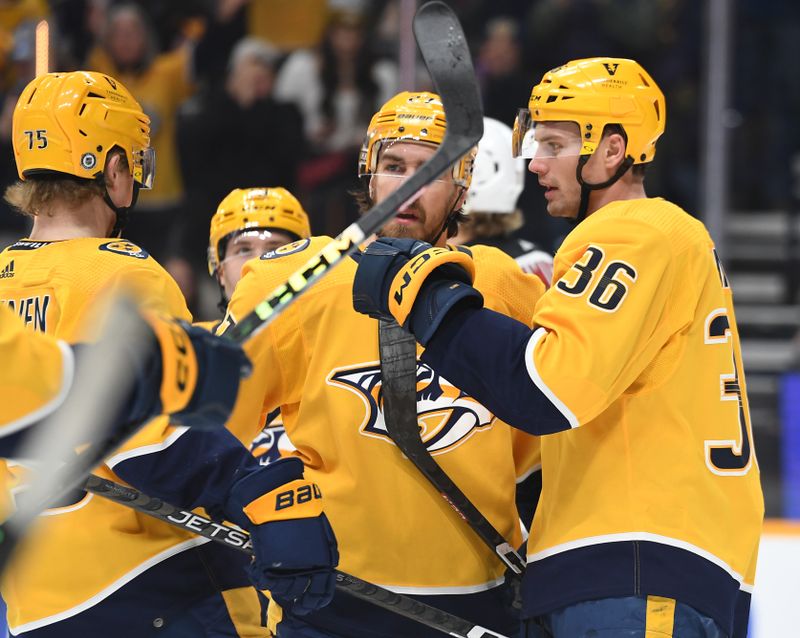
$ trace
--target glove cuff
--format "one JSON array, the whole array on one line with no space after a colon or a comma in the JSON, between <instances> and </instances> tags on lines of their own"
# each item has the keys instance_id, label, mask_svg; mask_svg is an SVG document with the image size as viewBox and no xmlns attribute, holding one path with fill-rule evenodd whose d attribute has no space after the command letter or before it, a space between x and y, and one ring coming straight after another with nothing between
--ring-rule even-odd
<instances>
[{"instance_id":1,"label":"glove cuff","mask_svg":"<svg viewBox=\"0 0 800 638\"><path fill-rule=\"evenodd\" d=\"M464 269L466 276L462 281L467 284L471 284L474 279L475 273L474 263L471 257L467 254L451 247L433 247L428 249L406 262L393 278L389 291L388 302L388 308L390 312L400 325L405 325L406 321L411 313L415 302L429 275L435 270L448 264L454 264ZM458 273L458 269L448 270L448 274Z\"/></svg>"},{"instance_id":2,"label":"glove cuff","mask_svg":"<svg viewBox=\"0 0 800 638\"><path fill-rule=\"evenodd\" d=\"M419 300L412 311L409 323L410 331L421 345L426 346L434 335L444 319L457 306L479 308L483 306L483 296L477 289L465 283L448 280L435 280L426 284L419 293Z\"/></svg>"},{"instance_id":3,"label":"glove cuff","mask_svg":"<svg viewBox=\"0 0 800 638\"><path fill-rule=\"evenodd\" d=\"M150 312L145 312L144 317L157 338L162 358L162 380L160 390L161 407L163 412L168 413L180 412L189 404L196 387L198 375L198 361L190 337L176 320Z\"/></svg>"},{"instance_id":4,"label":"glove cuff","mask_svg":"<svg viewBox=\"0 0 800 638\"><path fill-rule=\"evenodd\" d=\"M323 512L321 491L315 483L301 478L282 485L252 501L244 507L243 511L253 524L257 525L268 522L280 521L304 518L312 518L320 516Z\"/></svg>"},{"instance_id":5,"label":"glove cuff","mask_svg":"<svg viewBox=\"0 0 800 638\"><path fill-rule=\"evenodd\" d=\"M295 457L287 457L274 462L266 466L260 466L252 472L236 481L231 488L224 509L225 518L242 527L250 525L255 522L245 510L254 502L275 491L280 492L280 487L293 482L302 480L304 467L302 461Z\"/></svg>"}]
</instances>

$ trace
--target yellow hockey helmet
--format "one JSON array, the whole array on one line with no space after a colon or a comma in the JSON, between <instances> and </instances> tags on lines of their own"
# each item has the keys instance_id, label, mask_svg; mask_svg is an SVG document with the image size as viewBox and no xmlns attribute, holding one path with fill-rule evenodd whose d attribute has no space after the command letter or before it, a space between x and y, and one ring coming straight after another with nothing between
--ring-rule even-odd
<instances>
[{"instance_id":1,"label":"yellow hockey helmet","mask_svg":"<svg viewBox=\"0 0 800 638\"><path fill-rule=\"evenodd\" d=\"M287 190L281 187L257 188L235 189L223 199L211 221L208 254L208 263L209 273L213 276L224 256L224 243L237 233L257 229L278 230L286 233L296 240L311 237L309 218L299 201Z\"/></svg>"},{"instance_id":2,"label":"yellow hockey helmet","mask_svg":"<svg viewBox=\"0 0 800 638\"><path fill-rule=\"evenodd\" d=\"M634 60L619 58L601 57L571 61L546 73L539 84L533 87L527 110L521 110L514 127L515 149L516 154L531 123L549 121L571 121L578 124L582 138L581 155L591 155L599 144L605 125L620 124L627 135L627 153L635 164L650 162L654 158L656 142L665 129L666 107L664 95L650 75Z\"/></svg>"},{"instance_id":3,"label":"yellow hockey helmet","mask_svg":"<svg viewBox=\"0 0 800 638\"><path fill-rule=\"evenodd\" d=\"M437 94L428 92L401 92L386 102L372 118L360 152L358 171L359 177L369 176L375 172L382 147L388 142L409 141L429 143L438 146L444 138L446 126L445 112L440 98ZM468 190L472 176L472 170L476 148L462 157L453 167L453 179L459 185Z\"/></svg>"},{"instance_id":4,"label":"yellow hockey helmet","mask_svg":"<svg viewBox=\"0 0 800 638\"><path fill-rule=\"evenodd\" d=\"M124 152L134 179L143 188L151 188L155 170L154 152L150 147L150 121L132 95L120 82L102 73L83 71L66 73L52 73L41 75L30 82L20 96L13 114L12 139L18 173L21 180L37 174L55 172L92 180L102 174L108 153L117 147Z\"/></svg>"}]
</instances>

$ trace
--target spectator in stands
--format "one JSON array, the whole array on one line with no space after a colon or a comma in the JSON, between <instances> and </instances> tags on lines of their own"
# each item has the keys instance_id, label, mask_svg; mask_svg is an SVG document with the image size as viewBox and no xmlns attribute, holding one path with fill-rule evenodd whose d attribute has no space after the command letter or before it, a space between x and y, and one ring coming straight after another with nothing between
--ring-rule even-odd
<instances>
[{"instance_id":1,"label":"spectator in stands","mask_svg":"<svg viewBox=\"0 0 800 638\"><path fill-rule=\"evenodd\" d=\"M508 17L499 17L490 21L486 27L486 36L480 48L476 63L476 70L481 87L485 115L502 121L508 119L510 113L515 113L520 104L524 104L529 94L529 74L521 65L522 49L518 22Z\"/></svg>"},{"instance_id":2,"label":"spectator in stands","mask_svg":"<svg viewBox=\"0 0 800 638\"><path fill-rule=\"evenodd\" d=\"M128 235L130 239L143 245L160 260L166 261L174 236L174 228L184 192L177 154L175 135L175 120L178 107L193 91L190 71L191 49L188 42L169 52L160 53L155 42L155 37L146 15L138 5L129 3L116 6L109 11L102 40L89 55L87 62L89 68L119 78L130 90L151 120L151 142L158 158L159 177L152 190L142 194L137 209L137 219L130 224Z\"/></svg>"},{"instance_id":3,"label":"spectator in stands","mask_svg":"<svg viewBox=\"0 0 800 638\"><path fill-rule=\"evenodd\" d=\"M396 64L386 60L376 60L371 53L362 16L357 13L341 11L333 14L319 51L300 50L289 56L277 79L275 95L282 99L295 102L303 113L307 138L323 151L338 151L355 147L359 148L372 113L395 92L397 80Z\"/></svg>"},{"instance_id":4,"label":"spectator in stands","mask_svg":"<svg viewBox=\"0 0 800 638\"><path fill-rule=\"evenodd\" d=\"M298 50L289 56L276 79L275 94L277 98L295 103L303 114L305 135L311 151L315 153L313 161L306 163L301 172L300 193L306 193L313 227L324 233L336 235L346 223L357 217L357 212L347 191L357 187L352 175L352 166L356 164L358 151L372 114L397 91L397 68L394 62L378 59L373 53L362 14L350 11L334 11L331 16L322 44L317 50Z\"/></svg>"}]
</instances>

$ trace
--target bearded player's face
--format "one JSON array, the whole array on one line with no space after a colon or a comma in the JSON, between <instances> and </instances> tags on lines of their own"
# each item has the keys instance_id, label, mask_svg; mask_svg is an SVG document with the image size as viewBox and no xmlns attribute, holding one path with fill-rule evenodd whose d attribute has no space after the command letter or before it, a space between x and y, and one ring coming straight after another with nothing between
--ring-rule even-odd
<instances>
[{"instance_id":1,"label":"bearded player's face","mask_svg":"<svg viewBox=\"0 0 800 638\"><path fill-rule=\"evenodd\" d=\"M445 244L446 231L437 236L440 232L448 214L462 204L463 190L453 181L452 174L448 172L422 189L421 195L382 228L377 235L387 237L403 237L423 240L440 246ZM385 146L381 151L375 172L371 176L369 185L371 200L377 204L384 200L396 190L427 161L436 150L432 144L412 142L397 142Z\"/></svg>"}]
</instances>

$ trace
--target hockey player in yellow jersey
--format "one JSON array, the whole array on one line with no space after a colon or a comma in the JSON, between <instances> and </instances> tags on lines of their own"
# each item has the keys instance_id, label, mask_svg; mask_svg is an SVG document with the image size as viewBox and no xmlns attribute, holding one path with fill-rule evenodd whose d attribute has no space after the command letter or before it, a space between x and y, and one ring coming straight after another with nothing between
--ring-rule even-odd
<instances>
[{"instance_id":1,"label":"hockey player in yellow jersey","mask_svg":"<svg viewBox=\"0 0 800 638\"><path fill-rule=\"evenodd\" d=\"M318 283L245 347L254 362L254 373L244 385L229 426L236 431L279 406L287 433L312 478L325 493L326 509L339 540L343 570L392 590L415 597L509 635L519 623L509 607L503 565L400 452L387 434L382 398L382 377L378 340L378 323L354 312L350 297L356 262L348 259ZM522 543L515 503L515 482L524 478L538 463L538 441L499 422L489 411L422 364L417 365L417 410L426 446L449 475L513 545ZM361 153L360 172L369 184L359 199L364 208L387 197L434 152L444 135L444 113L438 96L427 93L401 93L387 102L373 118ZM437 632L339 593L328 607L301 618L291 605L270 605L270 622L280 638L346 636L350 638L435 637ZM474 160L470 152L447 174L427 187L417 201L383 228L382 235L424 238L440 246L455 232ZM318 236L289 244L248 263L232 297L223 329L246 314L331 239ZM478 283L491 306L526 322L544 286L496 248L473 247Z\"/></svg>"},{"instance_id":2,"label":"hockey player in yellow jersey","mask_svg":"<svg viewBox=\"0 0 800 638\"><path fill-rule=\"evenodd\" d=\"M437 268L431 250L376 241L361 259L353 290L360 310L376 316L394 315L427 347L422 360L516 427L542 435L543 492L528 544L528 567L522 587L526 637L628 636L745 637L764 507L730 286L705 226L664 199L646 197L643 167L654 158L656 141L665 129L665 101L656 83L638 63L628 59L598 58L573 61L546 74L515 122L516 150L532 158L529 167L544 188L549 214L578 221L555 257L553 285L537 304L533 329L482 306L479 290ZM429 264L420 278L408 267L426 256ZM392 296L405 275L411 280L404 295L399 302Z\"/></svg>"},{"instance_id":3,"label":"hockey player in yellow jersey","mask_svg":"<svg viewBox=\"0 0 800 638\"><path fill-rule=\"evenodd\" d=\"M208 253L208 267L210 275L216 279L220 289L220 310L224 313L235 288L241 277L242 268L245 262L289 243L310 237L311 231L308 215L294 195L282 187L234 189L223 199L211 220ZM278 409L264 418L264 426L252 442L250 448L261 464L268 464L293 449L286 435ZM214 331L220 321L197 323Z\"/></svg>"},{"instance_id":4,"label":"hockey player in yellow jersey","mask_svg":"<svg viewBox=\"0 0 800 638\"><path fill-rule=\"evenodd\" d=\"M46 512L5 574L2 585L12 635L135 638L152 634L183 636L264 636L258 596L248 580L309 610L326 603L332 595L336 545L318 498L311 507L275 513L269 499L258 498L284 486L313 489L302 476L302 464L293 459L262 467L227 428L190 429L161 417L152 421L95 471L104 477L124 481L149 494L188 508L204 507L215 517L228 519L251 533L256 558L251 562L232 552L91 494ZM81 326L96 312L109 292L124 290L134 295L144 307L187 321L191 318L175 282L143 249L118 237L139 189L151 186L154 166L149 144L149 120L127 90L115 79L95 72L44 74L31 82L20 96L13 118L13 143L20 181L7 189L6 200L34 219L31 234L0 253L0 268L14 275L0 280L0 300L33 328L67 341L93 336L81 334ZM242 355L238 348L211 340L206 331L182 323L187 338L210 346L195 349L198 373L184 366L180 388L196 386L192 400L208 401L238 378ZM187 350L178 333L173 333L176 351Z\"/></svg>"},{"instance_id":5,"label":"hockey player in yellow jersey","mask_svg":"<svg viewBox=\"0 0 800 638\"><path fill-rule=\"evenodd\" d=\"M310 237L311 233L308 215L293 194L281 187L233 189L220 203L211 221L208 254L208 273L217 280L221 294L220 309L224 312L235 287L241 277L241 271L245 262L294 241Z\"/></svg>"}]
</instances>

